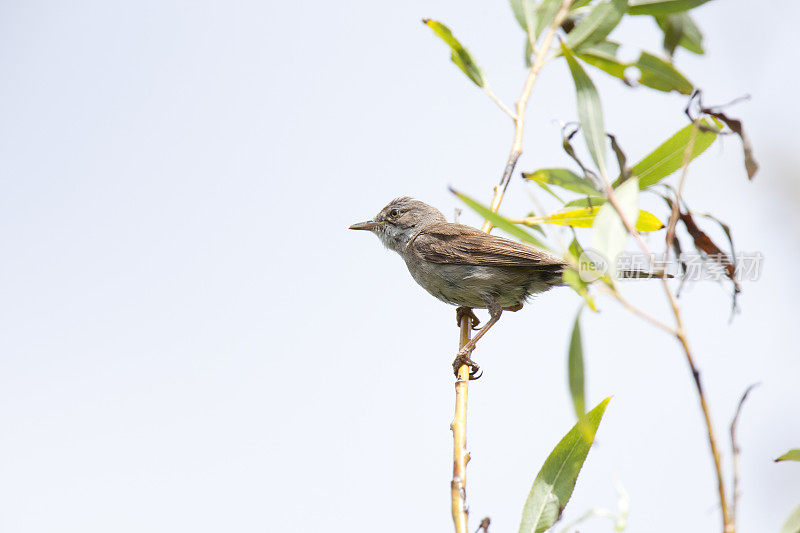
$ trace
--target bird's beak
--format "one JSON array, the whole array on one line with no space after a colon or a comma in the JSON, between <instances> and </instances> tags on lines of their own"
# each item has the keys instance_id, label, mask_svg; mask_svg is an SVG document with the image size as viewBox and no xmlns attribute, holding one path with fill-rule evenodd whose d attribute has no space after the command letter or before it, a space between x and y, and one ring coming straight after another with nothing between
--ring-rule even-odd
<instances>
[{"instance_id":1,"label":"bird's beak","mask_svg":"<svg viewBox=\"0 0 800 533\"><path fill-rule=\"evenodd\" d=\"M350 226L349 229L354 230L364 230L371 231L375 229L380 226L381 222L372 221L368 221L357 223Z\"/></svg>"}]
</instances>

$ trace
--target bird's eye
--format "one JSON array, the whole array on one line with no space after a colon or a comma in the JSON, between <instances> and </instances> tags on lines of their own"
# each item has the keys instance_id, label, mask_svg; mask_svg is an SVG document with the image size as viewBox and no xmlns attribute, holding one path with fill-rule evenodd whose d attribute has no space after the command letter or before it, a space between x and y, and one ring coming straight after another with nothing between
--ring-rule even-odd
<instances>
[{"instance_id":1,"label":"bird's eye","mask_svg":"<svg viewBox=\"0 0 800 533\"><path fill-rule=\"evenodd\" d=\"M400 214L399 210L397 209L392 209L391 211L390 209L389 216L391 218L397 218Z\"/></svg>"}]
</instances>

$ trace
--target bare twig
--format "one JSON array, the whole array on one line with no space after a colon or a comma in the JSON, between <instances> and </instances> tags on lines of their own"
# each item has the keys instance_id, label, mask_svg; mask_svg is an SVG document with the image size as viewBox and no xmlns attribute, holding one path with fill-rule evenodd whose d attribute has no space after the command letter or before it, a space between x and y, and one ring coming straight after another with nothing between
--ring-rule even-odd
<instances>
[{"instance_id":1,"label":"bare twig","mask_svg":"<svg viewBox=\"0 0 800 533\"><path fill-rule=\"evenodd\" d=\"M543 37L541 46L536 48L535 55L521 94L516 104L516 112L514 118L515 127L513 144L499 184L494 189L494 195L490 207L492 211L497 212L509 183L517 162L522 153L522 143L524 131L526 107L539 72L546 63L549 50L555 35L569 11L571 0L563 0L558 12ZM492 225L487 219L482 226L482 231L487 232L492 230Z\"/></svg>"},{"instance_id":2,"label":"bare twig","mask_svg":"<svg viewBox=\"0 0 800 533\"><path fill-rule=\"evenodd\" d=\"M684 156L684 160L680 179L676 193L676 198L672 205L672 209L668 224L666 235L666 239L665 260L666 260L672 248L675 235L676 226L680 213L680 199L682 195L684 184L687 176L689 163L699 130L699 119L693 122L694 127L692 128L690 136Z\"/></svg>"},{"instance_id":3,"label":"bare twig","mask_svg":"<svg viewBox=\"0 0 800 533\"><path fill-rule=\"evenodd\" d=\"M516 106L516 113L512 112L487 86L486 93L514 120L514 141L499 184L494 189L494 196L491 203L491 211L497 212L504 196L517 162L522 152L522 143L524 128L526 107L538 74L547 61L547 55L554 37L569 11L571 0L563 0L559 10L545 33L540 47L535 48L535 56ZM466 426L469 367L463 364L458 371L458 378L455 385L456 391L456 404L454 418L451 424L454 442L453 477L451 483L451 507L456 533L467 533L468 513L466 506L466 466L470 456L466 450ZM470 341L471 321L467 315L461 318L459 349ZM482 226L482 231L489 233L493 227L487 219Z\"/></svg>"},{"instance_id":4,"label":"bare twig","mask_svg":"<svg viewBox=\"0 0 800 533\"><path fill-rule=\"evenodd\" d=\"M608 291L610 295L632 313L649 322L653 325L672 335L676 335L676 330L648 313L632 304L619 293L619 291Z\"/></svg>"},{"instance_id":5,"label":"bare twig","mask_svg":"<svg viewBox=\"0 0 800 533\"><path fill-rule=\"evenodd\" d=\"M758 383L750 385L746 388L740 399L729 429L732 452L732 466L733 476L731 506L731 521L735 529L738 498L739 496L739 462L740 448L736 436L736 431L739 417L744 403L752 389L759 385Z\"/></svg>"},{"instance_id":6,"label":"bare twig","mask_svg":"<svg viewBox=\"0 0 800 533\"><path fill-rule=\"evenodd\" d=\"M492 90L486 81L484 85L484 90L489 97L513 120L516 121L517 117L515 113L507 106L497 96Z\"/></svg>"}]
</instances>

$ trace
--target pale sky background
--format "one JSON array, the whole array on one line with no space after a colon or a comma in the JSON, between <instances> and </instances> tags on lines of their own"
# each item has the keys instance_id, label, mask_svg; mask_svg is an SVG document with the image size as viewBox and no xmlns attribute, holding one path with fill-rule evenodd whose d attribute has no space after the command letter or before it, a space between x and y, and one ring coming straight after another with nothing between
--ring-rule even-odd
<instances>
[{"instance_id":1,"label":"pale sky background","mask_svg":"<svg viewBox=\"0 0 800 533\"><path fill-rule=\"evenodd\" d=\"M0 532L64 532L451 531L449 495L453 382L450 366L458 342L453 310L416 286L400 260L370 235L346 231L349 224L371 217L394 196L413 195L451 214L459 203L446 191L449 184L488 202L511 143L511 126L507 118L449 62L447 49L418 20L427 16L445 21L474 53L500 96L511 104L523 83L522 35L505 2L17 2L0 3ZM774 457L800 444L800 352L796 335L800 222L796 33L797 3L732 1L709 3L694 12L706 36L706 57L678 52L678 66L717 104L749 92L753 99L729 111L744 118L762 168L754 183L746 181L737 138L715 145L691 169L685 197L694 209L712 212L731 224L739 250L764 253L762 279L744 284L740 313L730 325L728 293L715 283L693 284L681 299L728 468L727 426L744 387L761 381L741 415L741 531L773 532L800 501L800 464L773 464ZM602 313L583 315L589 404L614 395L565 517L569 521L593 507L616 508L615 478L630 494L630 532L720 531L713 470L690 374L675 342L601 297ZM516 531L529 486L548 452L575 421L566 386L566 346L578 299L568 289L546 293L518 314L507 314L474 353L486 375L470 388L468 497L473 525L489 514L493 532ZM684 124L684 97L626 88L599 72L590 72L602 93L607 122L634 162ZM533 93L521 170L569 164L559 147L559 122L576 119L572 84L560 63L546 68ZM659 316L669 317L658 283L626 283L626 295ZM627 21L614 36L658 51L660 42L651 19ZM522 215L531 206L524 184L515 176L502 212ZM595 519L579 526L582 533L611 531L609 521ZM465 211L461 221L478 226L479 218Z\"/></svg>"}]
</instances>

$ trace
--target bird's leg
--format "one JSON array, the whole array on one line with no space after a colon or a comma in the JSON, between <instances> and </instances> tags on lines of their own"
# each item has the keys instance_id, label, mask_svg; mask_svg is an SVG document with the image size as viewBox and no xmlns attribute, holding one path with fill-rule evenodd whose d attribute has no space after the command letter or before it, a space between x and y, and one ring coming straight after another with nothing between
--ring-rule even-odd
<instances>
[{"instance_id":1,"label":"bird's leg","mask_svg":"<svg viewBox=\"0 0 800 533\"><path fill-rule=\"evenodd\" d=\"M500 319L503 309L495 299L487 296L485 299L490 316L489 321L479 330L475 336L460 349L453 363L454 371L458 376L458 369L462 366L466 364L470 366L470 379L476 379L481 376L477 375L479 367L469 356L471 352L475 347L478 340Z\"/></svg>"},{"instance_id":2,"label":"bird's leg","mask_svg":"<svg viewBox=\"0 0 800 533\"><path fill-rule=\"evenodd\" d=\"M461 321L464 316L468 316L471 320L471 328L474 330L480 329L477 327L480 323L480 321L474 313L472 308L463 306L459 306L456 310L457 326L461 326Z\"/></svg>"}]
</instances>

